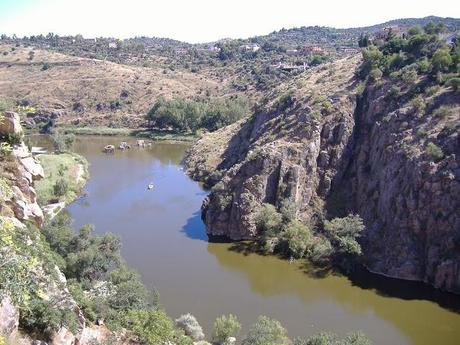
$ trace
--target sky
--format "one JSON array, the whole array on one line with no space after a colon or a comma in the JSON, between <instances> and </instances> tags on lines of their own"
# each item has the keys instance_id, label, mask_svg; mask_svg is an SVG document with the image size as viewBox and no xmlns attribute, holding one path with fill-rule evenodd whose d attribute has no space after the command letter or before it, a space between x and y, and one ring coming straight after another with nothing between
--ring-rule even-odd
<instances>
[{"instance_id":1,"label":"sky","mask_svg":"<svg viewBox=\"0 0 460 345\"><path fill-rule=\"evenodd\" d=\"M295 0L230 0L224 1L214 0L27 0L0 0L0 33L20 36L52 32L59 35L72 35L81 34L85 37L90 38L101 36L123 38L138 36L166 37L194 43L215 41L224 38L245 38L257 35L266 34L278 29L313 25L330 26L340 28L366 26L380 23L393 19L411 17L422 17L431 15L460 18L460 0L454 0Z\"/></svg>"}]
</instances>

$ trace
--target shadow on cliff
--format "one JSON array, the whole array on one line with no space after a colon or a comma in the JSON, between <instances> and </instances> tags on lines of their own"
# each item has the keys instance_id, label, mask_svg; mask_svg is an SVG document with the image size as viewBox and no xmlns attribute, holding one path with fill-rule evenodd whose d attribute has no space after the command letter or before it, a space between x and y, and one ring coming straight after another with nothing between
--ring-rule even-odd
<instances>
[{"instance_id":1,"label":"shadow on cliff","mask_svg":"<svg viewBox=\"0 0 460 345\"><path fill-rule=\"evenodd\" d=\"M201 211L196 211L191 217L187 219L186 224L182 227L181 232L185 234L189 238L193 240L197 240L204 241L208 242L208 237L206 233L205 226L201 219Z\"/></svg>"}]
</instances>

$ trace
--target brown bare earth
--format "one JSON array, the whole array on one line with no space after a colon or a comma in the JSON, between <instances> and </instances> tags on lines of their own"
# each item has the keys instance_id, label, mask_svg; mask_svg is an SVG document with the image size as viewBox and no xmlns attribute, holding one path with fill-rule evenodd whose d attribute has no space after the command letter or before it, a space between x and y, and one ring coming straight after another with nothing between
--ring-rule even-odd
<instances>
[{"instance_id":1,"label":"brown bare earth","mask_svg":"<svg viewBox=\"0 0 460 345\"><path fill-rule=\"evenodd\" d=\"M123 127L135 128L144 125L143 117L157 98L191 97L203 95L223 96L231 93L226 80L222 81L209 75L205 76L185 71L173 71L159 67L140 67L123 65L101 60L75 57L29 47L17 47L10 45L0 45L0 98L15 102L20 101L31 104L38 109L38 116L45 118L53 118L59 123L81 125ZM35 55L31 61L29 54L33 51ZM44 69L45 64L50 68Z\"/></svg>"}]
</instances>

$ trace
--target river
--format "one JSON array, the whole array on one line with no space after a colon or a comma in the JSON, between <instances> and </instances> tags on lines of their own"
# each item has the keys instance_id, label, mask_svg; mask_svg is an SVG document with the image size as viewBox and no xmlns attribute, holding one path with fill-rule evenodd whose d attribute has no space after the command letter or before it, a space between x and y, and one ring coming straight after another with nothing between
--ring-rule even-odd
<instances>
[{"instance_id":1,"label":"river","mask_svg":"<svg viewBox=\"0 0 460 345\"><path fill-rule=\"evenodd\" d=\"M218 315L232 313L238 316L243 325L242 335L261 314L280 320L292 336L307 336L327 330L343 335L350 331L363 330L376 344L453 345L460 342L460 314L451 310L458 306L458 297L440 293L419 284L411 284L364 275L351 279L334 273L320 278L307 274L308 268L300 263L291 264L279 258L241 252L241 246L233 244L208 243L204 226L200 218L200 207L206 193L199 184L188 178L181 169L180 162L188 145L175 143L154 143L152 147L142 149L135 147L124 152L117 150L113 155L101 153L101 149L107 144L117 144L123 140L134 143L134 138L106 137L78 137L73 149L87 158L90 164L90 178L85 189L85 194L68 207L76 229L85 224L94 224L98 233L110 231L122 238L122 253L129 266L137 270L148 288L154 287L159 291L161 303L173 318L188 312L196 316L209 338L213 321ZM147 184L154 182L154 190L147 190Z\"/></svg>"}]
</instances>

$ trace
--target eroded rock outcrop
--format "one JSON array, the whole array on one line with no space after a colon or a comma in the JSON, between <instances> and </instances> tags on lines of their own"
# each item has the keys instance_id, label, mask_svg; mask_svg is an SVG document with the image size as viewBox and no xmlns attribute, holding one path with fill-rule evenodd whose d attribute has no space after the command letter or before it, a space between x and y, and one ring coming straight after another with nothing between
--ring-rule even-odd
<instances>
[{"instance_id":1,"label":"eroded rock outcrop","mask_svg":"<svg viewBox=\"0 0 460 345\"><path fill-rule=\"evenodd\" d=\"M309 72L287 85L282 85L257 108L253 117L242 123L204 137L189 151L184 160L187 170L192 177L203 180L213 187L203 206L203 216L209 236L223 236L236 240L257 236L254 217L263 203L271 203L279 208L286 203L293 204L298 218L307 219L317 211L329 217L344 215L351 212L360 214L367 226L362 239L365 265L374 272L403 279L423 281L449 291L460 292L460 164L459 160L460 146L457 125L460 118L460 95L444 88L426 99L427 110L420 114L412 107L409 99L390 97L391 82L368 86L362 96L356 96L354 74L359 58L337 61ZM441 151L434 158L428 149L428 145L434 145ZM448 110L439 115L440 105L448 105Z\"/></svg>"},{"instance_id":2,"label":"eroded rock outcrop","mask_svg":"<svg viewBox=\"0 0 460 345\"><path fill-rule=\"evenodd\" d=\"M355 106L355 99L346 93L336 91L353 87L353 72L359 60L356 56L330 64L329 69L317 68L298 80L292 81L293 85L283 85L268 96L266 102L258 107L254 116L245 122L233 125L204 137L188 152L184 160L188 173L196 179L200 179L214 186L203 207L203 218L207 226L208 234L212 236L225 236L235 240L249 238L256 235L254 219L262 203L270 203L280 207L285 203L293 206L298 217L304 219L310 217L314 211L314 205L329 192L331 181L338 168L353 128L353 113ZM313 87L321 82L321 88Z\"/></svg>"},{"instance_id":3,"label":"eroded rock outcrop","mask_svg":"<svg viewBox=\"0 0 460 345\"><path fill-rule=\"evenodd\" d=\"M44 217L42 210L38 204L34 186L34 182L44 177L43 168L35 159L25 145L21 144L15 145L10 155L4 157L1 166L0 211L2 231L2 245L0 249L1 259L8 258L7 262L17 263L26 276L20 278L26 280L17 286L32 284L43 300L53 302L53 308L70 310L75 313L77 331L72 333L64 325L53 337L52 345L77 344L85 328L85 319L80 309L67 288L67 282L65 277L56 265L52 266L45 254L46 249L42 242L38 229L25 227L26 222L32 222L39 228L43 225ZM19 312L14 300L23 298L15 287L14 282L6 281L6 286L2 286L0 293L0 332L14 343L30 344L33 339L23 338L18 333ZM11 120L10 125L2 127L2 135L17 134L22 133L17 115L12 113L6 117ZM18 272L7 272L12 274L12 278L16 279Z\"/></svg>"}]
</instances>

